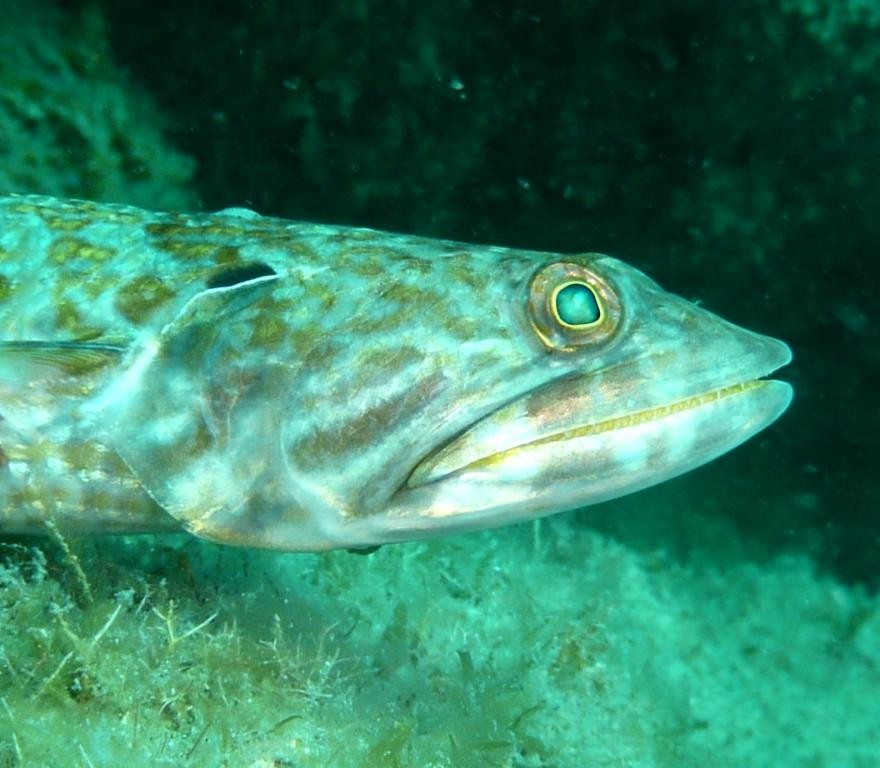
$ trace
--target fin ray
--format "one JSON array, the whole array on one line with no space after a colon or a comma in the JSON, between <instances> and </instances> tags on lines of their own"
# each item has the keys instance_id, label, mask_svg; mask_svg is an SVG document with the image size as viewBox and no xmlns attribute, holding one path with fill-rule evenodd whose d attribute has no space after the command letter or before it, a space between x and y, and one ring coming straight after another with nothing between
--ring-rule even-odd
<instances>
[{"instance_id":1,"label":"fin ray","mask_svg":"<svg viewBox=\"0 0 880 768\"><path fill-rule=\"evenodd\" d=\"M88 376L108 366L118 363L125 351L123 347L99 343L32 341L0 341L0 382L15 386L24 386L61 380L77 379Z\"/></svg>"}]
</instances>

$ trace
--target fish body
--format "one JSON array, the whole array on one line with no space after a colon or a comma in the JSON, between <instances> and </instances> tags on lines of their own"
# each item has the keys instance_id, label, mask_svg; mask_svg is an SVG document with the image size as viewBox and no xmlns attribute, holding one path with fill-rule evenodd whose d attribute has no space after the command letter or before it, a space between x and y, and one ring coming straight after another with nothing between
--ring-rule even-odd
<instances>
[{"instance_id":1,"label":"fish body","mask_svg":"<svg viewBox=\"0 0 880 768\"><path fill-rule=\"evenodd\" d=\"M457 243L363 229L286 221L235 208L213 214L156 213L129 207L32 196L0 197L0 533L41 532L48 523L90 532L186 531L218 542L295 551L359 547L506 524L610 499L683 473L731 449L775 420L792 399L789 384L762 378L790 360L786 344L733 325L664 290L635 268L602 254L564 255Z\"/></svg>"}]
</instances>

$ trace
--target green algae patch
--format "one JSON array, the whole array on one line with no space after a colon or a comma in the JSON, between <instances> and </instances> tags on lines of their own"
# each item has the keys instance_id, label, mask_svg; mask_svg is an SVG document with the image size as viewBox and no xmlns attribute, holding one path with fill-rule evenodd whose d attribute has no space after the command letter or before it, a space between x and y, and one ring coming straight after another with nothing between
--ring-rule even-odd
<instances>
[{"instance_id":1,"label":"green algae patch","mask_svg":"<svg viewBox=\"0 0 880 768\"><path fill-rule=\"evenodd\" d=\"M192 207L197 200L188 187L194 169L193 160L173 148L164 135L167 125L149 94L137 88L110 51L106 26L97 5L89 4L84 10L65 10L47 3L5 0L0 28L0 79L4 83L0 99L0 137L4 157L0 169L0 189L25 193L44 193L175 208Z\"/></svg>"},{"instance_id":2,"label":"green algae patch","mask_svg":"<svg viewBox=\"0 0 880 768\"><path fill-rule=\"evenodd\" d=\"M71 744L84 765L101 765L130 756L133 764L221 765L226 754L242 755L279 732L286 719L307 716L311 719L330 700L338 707L345 695L342 679L346 665L334 645L332 629L307 636L297 630L297 622L275 615L267 621L248 622L249 613L239 601L196 583L185 555L161 548L156 556L168 558L153 572L138 571L119 561L83 571L71 559L73 548L44 550L18 544L4 546L5 557L0 570L0 617L3 629L0 639L1 742L12 765L69 764Z\"/></svg>"},{"instance_id":3,"label":"green algae patch","mask_svg":"<svg viewBox=\"0 0 880 768\"><path fill-rule=\"evenodd\" d=\"M656 551L641 552L561 518L505 531L383 548L365 558L343 553L296 555L229 549L181 537L66 540L60 532L46 542L17 540L0 543L0 765L114 766L122 762L161 766L390 766L419 768L632 766L683 767L799 764L867 766L880 704L869 693L880 685L880 600L817 573L807 557L785 556L761 565L711 550L731 537L708 532L702 555L685 564Z\"/></svg>"}]
</instances>

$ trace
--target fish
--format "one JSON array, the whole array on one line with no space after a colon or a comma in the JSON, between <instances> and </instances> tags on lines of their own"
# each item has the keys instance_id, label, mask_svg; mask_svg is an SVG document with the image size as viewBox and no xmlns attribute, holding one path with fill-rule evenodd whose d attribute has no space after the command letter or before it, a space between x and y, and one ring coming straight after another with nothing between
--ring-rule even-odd
<instances>
[{"instance_id":1,"label":"fish","mask_svg":"<svg viewBox=\"0 0 880 768\"><path fill-rule=\"evenodd\" d=\"M767 377L792 359L784 342L741 328L660 287L637 268L600 253L562 254L455 242L361 228L289 221L235 207L214 213L153 212L129 206L28 195L0 196L0 535L45 534L50 527L85 534L186 532L222 544L290 551L369 548L394 542L497 527L605 501L670 479L720 456L777 420L792 400L791 384Z\"/></svg>"}]
</instances>

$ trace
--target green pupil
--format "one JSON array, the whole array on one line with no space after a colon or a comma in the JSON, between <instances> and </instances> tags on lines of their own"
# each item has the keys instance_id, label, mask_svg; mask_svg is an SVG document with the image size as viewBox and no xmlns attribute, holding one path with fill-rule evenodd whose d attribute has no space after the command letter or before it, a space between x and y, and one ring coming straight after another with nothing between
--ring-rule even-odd
<instances>
[{"instance_id":1,"label":"green pupil","mask_svg":"<svg viewBox=\"0 0 880 768\"><path fill-rule=\"evenodd\" d=\"M556 311L559 318L568 325L585 325L594 323L600 319L601 313L597 299L592 289L582 283L572 283L559 290L556 296Z\"/></svg>"}]
</instances>

